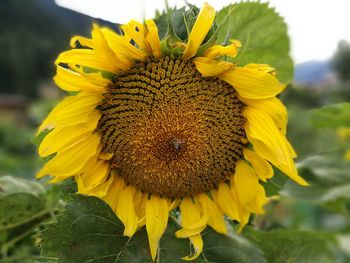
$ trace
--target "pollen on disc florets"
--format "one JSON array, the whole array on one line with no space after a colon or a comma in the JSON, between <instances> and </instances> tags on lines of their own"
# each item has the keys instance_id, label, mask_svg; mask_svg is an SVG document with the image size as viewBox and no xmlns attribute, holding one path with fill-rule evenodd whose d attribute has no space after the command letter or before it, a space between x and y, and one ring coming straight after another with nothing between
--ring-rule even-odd
<instances>
[{"instance_id":1,"label":"pollen on disc florets","mask_svg":"<svg viewBox=\"0 0 350 263\"><path fill-rule=\"evenodd\" d=\"M172 198L190 196L216 188L220 182L225 181L229 175L234 173L236 162L241 159L245 136L243 127L245 120L241 113L243 105L238 99L236 92L232 86L214 77L203 77L197 70L192 61L171 58L166 56L158 60L145 62L136 64L132 69L119 75L114 81L114 85L110 87L99 107L102 114L97 130L101 135L103 148L103 152L112 153L111 165L128 183L138 187L141 191Z\"/></svg>"}]
</instances>

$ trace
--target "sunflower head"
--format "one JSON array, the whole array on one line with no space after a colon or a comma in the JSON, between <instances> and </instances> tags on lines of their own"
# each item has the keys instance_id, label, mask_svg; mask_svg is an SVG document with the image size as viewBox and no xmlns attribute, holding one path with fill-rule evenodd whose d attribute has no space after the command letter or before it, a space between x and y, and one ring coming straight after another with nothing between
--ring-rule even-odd
<instances>
[{"instance_id":1,"label":"sunflower head","mask_svg":"<svg viewBox=\"0 0 350 263\"><path fill-rule=\"evenodd\" d=\"M174 209L180 209L179 221L182 227L175 235L179 238L189 238L194 248L194 253L183 259L196 259L204 247L200 232L208 225L221 234L227 233L224 215L240 223L240 230L248 221L251 213L261 214L267 201L261 181L265 181L273 176L272 164L301 185L307 184L298 174L293 160L296 154L286 138L287 112L284 106L276 96L286 87L278 81L274 68L264 64L250 64L242 66L230 62L242 44L234 39L226 46L215 44L216 37L215 10L207 3L200 11L192 7L190 20L185 23L187 31L179 37L169 18L168 33L160 40L157 25L151 19L141 23L133 21L121 26L122 34L118 34L107 28L94 25L91 38L73 37L71 43L72 49L59 55L56 61L57 73L54 80L61 89L74 92L57 105L39 127L39 133L46 129L50 131L40 145L38 153L42 156L56 155L39 171L37 178L50 174L53 183L74 176L78 186L78 193L99 197L107 202L125 226L124 235L131 236L141 227L146 226L152 258L155 259L159 241L166 228L169 214Z\"/></svg>"}]
</instances>

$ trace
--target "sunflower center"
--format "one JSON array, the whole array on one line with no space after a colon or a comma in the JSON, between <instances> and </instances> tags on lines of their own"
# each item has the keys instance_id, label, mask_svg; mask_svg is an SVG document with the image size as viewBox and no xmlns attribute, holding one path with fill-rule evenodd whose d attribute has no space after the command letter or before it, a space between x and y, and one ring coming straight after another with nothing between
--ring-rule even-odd
<instances>
[{"instance_id":1,"label":"sunflower center","mask_svg":"<svg viewBox=\"0 0 350 263\"><path fill-rule=\"evenodd\" d=\"M216 188L220 182L224 181L234 172L237 161L241 159L245 136L243 127L245 120L242 114L242 104L238 99L233 87L215 77L205 78L197 71L192 61L188 61L164 57L159 60L136 64L131 70L120 75L115 79L114 84L104 96L104 99L99 108L102 114L98 127L102 138L103 152L112 153L111 165L128 183L136 186L142 191L170 198L190 196Z\"/></svg>"}]
</instances>

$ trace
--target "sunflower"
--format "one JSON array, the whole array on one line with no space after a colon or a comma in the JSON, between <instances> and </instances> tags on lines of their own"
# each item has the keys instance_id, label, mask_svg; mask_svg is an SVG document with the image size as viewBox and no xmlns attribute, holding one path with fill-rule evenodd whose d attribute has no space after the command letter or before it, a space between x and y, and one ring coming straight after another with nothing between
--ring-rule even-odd
<instances>
[{"instance_id":1,"label":"sunflower","mask_svg":"<svg viewBox=\"0 0 350 263\"><path fill-rule=\"evenodd\" d=\"M169 42L167 36L160 41L157 27L154 21L148 20L143 23L133 21L121 26L122 34L118 34L106 27L93 26L91 39L79 36L73 37L70 43L73 49L61 53L56 60L57 74L54 78L57 85L70 94L54 108L38 129L38 133L50 130L38 148L40 156L53 156L37 174L38 179L48 174L54 178L50 182L58 182L74 176L78 186L78 193L101 198L110 206L125 226L124 235L131 237L140 227L146 226L152 260L156 258L159 241L167 226L169 212L179 208L181 228L175 234L177 238L189 238L195 252L183 258L189 261L199 256L203 247L201 233L208 225L219 233L226 234L227 230L224 216L239 222L239 231L247 224L251 213L262 214L264 205L268 200L261 184L273 176L273 165L301 185L308 184L298 175L294 160L296 154L286 138L287 110L276 96L286 88L278 80L274 69L264 64L249 64L242 67L228 61L237 54L241 44L234 39L229 46L215 45L205 40L214 22L215 10L206 3L199 13L186 41Z\"/></svg>"}]
</instances>

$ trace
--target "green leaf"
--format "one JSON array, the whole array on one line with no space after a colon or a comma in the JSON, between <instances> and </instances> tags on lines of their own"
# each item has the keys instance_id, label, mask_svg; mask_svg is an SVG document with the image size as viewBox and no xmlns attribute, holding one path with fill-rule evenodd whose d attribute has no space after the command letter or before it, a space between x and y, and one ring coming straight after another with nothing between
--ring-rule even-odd
<instances>
[{"instance_id":1,"label":"green leaf","mask_svg":"<svg viewBox=\"0 0 350 263\"><path fill-rule=\"evenodd\" d=\"M334 104L325 106L319 109L316 109L312 111L311 120L312 124L316 127L319 128L336 127L334 128L341 127L350 127L350 103L340 103L338 104Z\"/></svg>"},{"instance_id":2,"label":"green leaf","mask_svg":"<svg viewBox=\"0 0 350 263\"><path fill-rule=\"evenodd\" d=\"M280 191L281 191L288 180L289 180L288 177L279 170L278 169L274 169L274 176L271 178L266 181L268 182L262 182L260 183L264 186L266 193L266 194L268 197L278 195Z\"/></svg>"},{"instance_id":3,"label":"green leaf","mask_svg":"<svg viewBox=\"0 0 350 263\"><path fill-rule=\"evenodd\" d=\"M309 187L302 187L292 182L288 182L285 186L281 194L314 202L320 204L328 205L328 207L339 212L348 212L348 204L350 200L350 163L346 161L342 161L341 157L335 154L325 154L323 155L310 156L298 164L298 169L301 176L309 183Z\"/></svg>"},{"instance_id":4,"label":"green leaf","mask_svg":"<svg viewBox=\"0 0 350 263\"><path fill-rule=\"evenodd\" d=\"M45 190L39 183L26 180L9 176L0 177L0 231L6 229L12 228L29 222L34 218L40 216L45 209Z\"/></svg>"},{"instance_id":5,"label":"green leaf","mask_svg":"<svg viewBox=\"0 0 350 263\"><path fill-rule=\"evenodd\" d=\"M243 3L233 4L228 6L219 11L216 18L216 22L219 26L229 14L226 24L221 27L216 43L221 44L229 44L229 39L236 39L242 42L242 46L241 50L233 62L243 65L251 63L259 63L268 64L276 68L280 80L285 83L290 83L293 78L293 62L289 54L290 45L287 30L287 26L283 19L274 9L269 7L267 3L253 2L241 2Z\"/></svg>"},{"instance_id":6,"label":"green leaf","mask_svg":"<svg viewBox=\"0 0 350 263\"><path fill-rule=\"evenodd\" d=\"M267 262L263 255L262 251L255 246L245 238L241 236L230 234L228 236L220 235L210 228L207 228L202 235L204 243L204 248L201 256L194 262L199 263L210 263L208 262L217 263L231 263L229 262L250 263L252 262L257 263L263 263Z\"/></svg>"},{"instance_id":7,"label":"green leaf","mask_svg":"<svg viewBox=\"0 0 350 263\"><path fill-rule=\"evenodd\" d=\"M131 238L123 236L123 226L109 206L97 198L74 195L68 204L64 213L58 217L58 223L49 225L47 229L43 234L42 251L42 255L46 256L59 258L59 262L69 263L84 262L104 263L129 262L151 262L147 235L144 226ZM265 261L260 250L242 237L221 235L208 228L203 234L204 246L204 253L195 262L238 262L245 263L255 262L260 263ZM190 248L188 239L177 239L174 234L179 228L175 220L170 219L168 223L168 227L161 240L159 246L159 258L157 262L184 262L181 258L190 254Z\"/></svg>"},{"instance_id":8,"label":"green leaf","mask_svg":"<svg viewBox=\"0 0 350 263\"><path fill-rule=\"evenodd\" d=\"M336 262L336 258L332 251L332 246L335 242L335 239L333 235L329 233L325 233L317 231L302 231L288 230L258 231L254 230L251 228L247 227L242 234L253 242L264 251L264 254L269 263L291 262L296 263L313 263L315 262L330 263Z\"/></svg>"}]
</instances>

